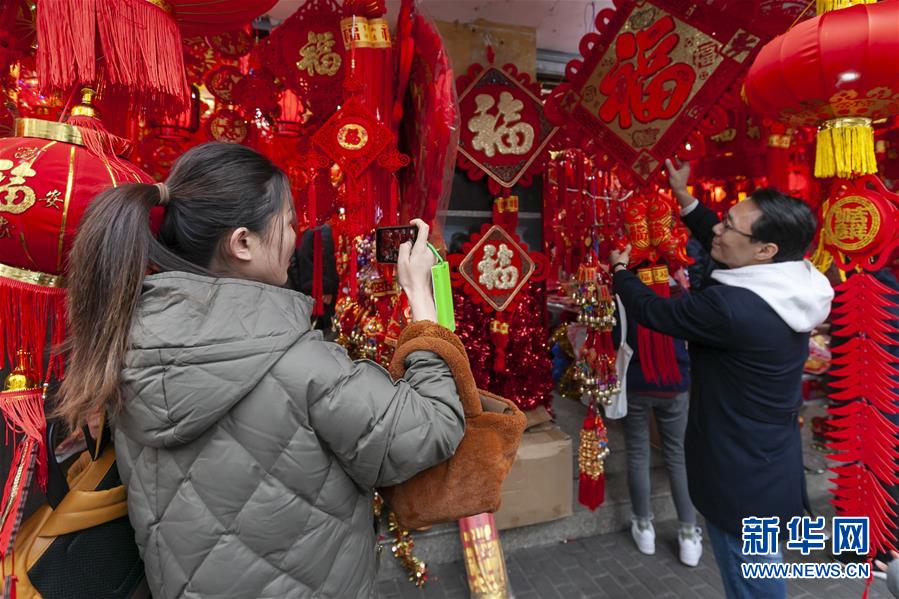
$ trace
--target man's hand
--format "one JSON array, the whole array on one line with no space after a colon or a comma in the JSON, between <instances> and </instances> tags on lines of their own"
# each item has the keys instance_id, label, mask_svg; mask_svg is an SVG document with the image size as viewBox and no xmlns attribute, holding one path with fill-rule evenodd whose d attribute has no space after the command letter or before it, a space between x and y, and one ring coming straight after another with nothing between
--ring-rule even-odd
<instances>
[{"instance_id":1,"label":"man's hand","mask_svg":"<svg viewBox=\"0 0 899 599\"><path fill-rule=\"evenodd\" d=\"M610 253L610 264L613 272L617 272L620 270L627 269L630 257L629 256L632 246L629 244L621 251L613 249Z\"/></svg>"},{"instance_id":2,"label":"man's hand","mask_svg":"<svg viewBox=\"0 0 899 599\"><path fill-rule=\"evenodd\" d=\"M666 159L665 163L668 173L669 185L673 191L687 191L687 183L689 178L690 170L689 162L683 162L679 168L675 168L674 164L671 159Z\"/></svg>"},{"instance_id":3,"label":"man's hand","mask_svg":"<svg viewBox=\"0 0 899 599\"><path fill-rule=\"evenodd\" d=\"M668 174L669 184L681 208L685 208L692 204L695 200L691 195L687 189L687 183L690 173L690 169L689 162L683 162L679 168L675 168L674 162L670 159L666 159L665 163Z\"/></svg>"}]
</instances>

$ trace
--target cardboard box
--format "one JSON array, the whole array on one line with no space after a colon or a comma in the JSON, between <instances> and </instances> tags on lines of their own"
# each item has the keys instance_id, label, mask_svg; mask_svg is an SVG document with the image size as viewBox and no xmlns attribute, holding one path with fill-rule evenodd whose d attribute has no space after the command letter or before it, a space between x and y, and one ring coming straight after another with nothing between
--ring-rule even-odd
<instances>
[{"instance_id":1,"label":"cardboard box","mask_svg":"<svg viewBox=\"0 0 899 599\"><path fill-rule=\"evenodd\" d=\"M544 422L527 429L523 436L513 467L502 488L502 505L494 517L499 530L559 519L572 514L573 474L572 443L570 437L553 424Z\"/></svg>"}]
</instances>

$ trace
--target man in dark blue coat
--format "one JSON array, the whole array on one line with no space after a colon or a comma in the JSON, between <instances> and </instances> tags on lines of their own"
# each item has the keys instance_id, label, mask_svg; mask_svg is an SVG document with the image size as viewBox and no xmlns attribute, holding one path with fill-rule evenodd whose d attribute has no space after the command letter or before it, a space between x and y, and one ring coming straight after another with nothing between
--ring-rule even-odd
<instances>
[{"instance_id":1,"label":"man in dark blue coat","mask_svg":"<svg viewBox=\"0 0 899 599\"><path fill-rule=\"evenodd\" d=\"M677 169L668 161L669 181L680 205L683 222L720 267L712 271L704 287L678 299L665 299L655 294L628 270L629 250L611 253L614 287L631 319L649 328L688 341L692 368L691 396L685 445L688 486L694 505L705 516L707 530L729 599L786 598L785 580L744 579L740 565L745 562L782 560L779 550L771 555L743 555L742 519L752 517L778 517L781 530L793 516L803 515L803 470L798 414L801 403L801 376L808 353L809 332L827 317L834 294L826 278L804 259L817 225L811 209L801 201L770 189L759 189L746 200L733 206L722 223L712 211L698 203L687 190L688 164Z\"/></svg>"}]
</instances>

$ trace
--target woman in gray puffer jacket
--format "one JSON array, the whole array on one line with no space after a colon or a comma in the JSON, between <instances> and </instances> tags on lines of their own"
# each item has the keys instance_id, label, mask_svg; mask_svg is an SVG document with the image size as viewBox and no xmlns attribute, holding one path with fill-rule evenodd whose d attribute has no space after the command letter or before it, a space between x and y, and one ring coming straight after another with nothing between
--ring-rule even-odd
<instances>
[{"instance_id":1,"label":"woman in gray puffer jacket","mask_svg":"<svg viewBox=\"0 0 899 599\"><path fill-rule=\"evenodd\" d=\"M117 463L128 492L129 514L155 599L179 597L375 597L376 543L372 512L372 487L398 483L450 457L463 436L464 417L450 369L435 353L410 353L405 379L394 383L384 369L368 361L352 362L341 348L310 329L311 300L283 287L295 241L296 218L287 177L268 159L241 145L207 144L188 151L176 162L167 183L121 185L96 197L84 216L71 254L69 271L70 361L58 411L74 428L105 411L114 423ZM428 226L417 220L418 240L401 248L397 279L409 298L413 320L437 320L430 285L431 254L426 245ZM165 210L157 241L150 232L150 213L159 204Z\"/></svg>"}]
</instances>

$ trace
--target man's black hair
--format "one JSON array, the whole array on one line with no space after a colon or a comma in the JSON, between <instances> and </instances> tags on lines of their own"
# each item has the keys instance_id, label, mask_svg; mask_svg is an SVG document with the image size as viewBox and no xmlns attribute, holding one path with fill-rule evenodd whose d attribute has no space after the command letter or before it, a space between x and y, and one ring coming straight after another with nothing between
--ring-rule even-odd
<instances>
[{"instance_id":1,"label":"man's black hair","mask_svg":"<svg viewBox=\"0 0 899 599\"><path fill-rule=\"evenodd\" d=\"M813 239L817 225L817 219L809 206L801 200L782 193L772 188L759 188L749 196L762 213L752 225L751 231L753 240L777 244L779 250L773 258L774 262L794 261L803 259Z\"/></svg>"}]
</instances>

